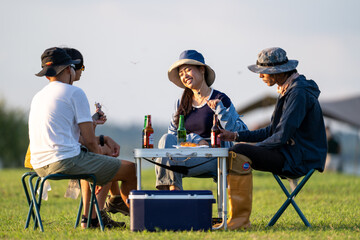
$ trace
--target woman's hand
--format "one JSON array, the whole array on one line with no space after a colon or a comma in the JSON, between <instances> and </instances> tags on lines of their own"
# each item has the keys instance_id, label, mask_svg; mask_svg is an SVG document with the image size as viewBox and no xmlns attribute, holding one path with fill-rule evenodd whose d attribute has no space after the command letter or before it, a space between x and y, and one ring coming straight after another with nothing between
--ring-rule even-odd
<instances>
[{"instance_id":1,"label":"woman's hand","mask_svg":"<svg viewBox=\"0 0 360 240\"><path fill-rule=\"evenodd\" d=\"M222 100L218 99L211 99L213 100L208 100L207 103L210 108L214 110L215 110L216 107L218 103L219 102Z\"/></svg>"},{"instance_id":2,"label":"woman's hand","mask_svg":"<svg viewBox=\"0 0 360 240\"><path fill-rule=\"evenodd\" d=\"M220 129L221 133L218 135L221 140L226 141L235 141L237 134L236 132L232 132L222 129Z\"/></svg>"},{"instance_id":3,"label":"woman's hand","mask_svg":"<svg viewBox=\"0 0 360 240\"><path fill-rule=\"evenodd\" d=\"M104 139L104 143L107 148L109 148L109 150L108 154L105 155L107 155L115 157L118 157L120 153L120 145L116 143L113 139L108 136L105 136Z\"/></svg>"},{"instance_id":4,"label":"woman's hand","mask_svg":"<svg viewBox=\"0 0 360 240\"><path fill-rule=\"evenodd\" d=\"M201 145L205 145L209 146L208 142L206 140L202 139L201 142L200 140L198 144Z\"/></svg>"}]
</instances>

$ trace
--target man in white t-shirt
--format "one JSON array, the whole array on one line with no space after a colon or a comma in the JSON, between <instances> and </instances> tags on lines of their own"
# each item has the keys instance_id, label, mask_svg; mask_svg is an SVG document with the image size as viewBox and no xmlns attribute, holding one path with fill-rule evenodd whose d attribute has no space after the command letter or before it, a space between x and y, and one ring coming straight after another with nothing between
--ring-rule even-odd
<instances>
[{"instance_id":1,"label":"man in white t-shirt","mask_svg":"<svg viewBox=\"0 0 360 240\"><path fill-rule=\"evenodd\" d=\"M35 171L42 177L55 173L74 174L86 174L91 173L95 175L97 180L97 184L102 186L97 197L103 220L113 227L124 227L125 223L119 223L111 220L110 223L108 217L103 209L107 194L112 181L122 181L121 188L121 195L125 203L131 190L136 189L136 182L135 165L129 161L121 160L113 157L102 155L102 150L99 145L100 141L106 142L111 139L105 136L102 140L95 136L89 105L86 95L81 88L72 85L75 78L74 64L76 64L80 61L73 60L62 48L49 48L41 55L42 65L42 69L36 76L45 76L50 81L46 86L35 95L31 103L31 107L29 117L29 130L31 159L31 163ZM89 210L84 207L84 215L87 216ZM91 222L96 225L96 216L94 210L93 217L95 222ZM88 191L82 195L88 199Z\"/></svg>"}]
</instances>

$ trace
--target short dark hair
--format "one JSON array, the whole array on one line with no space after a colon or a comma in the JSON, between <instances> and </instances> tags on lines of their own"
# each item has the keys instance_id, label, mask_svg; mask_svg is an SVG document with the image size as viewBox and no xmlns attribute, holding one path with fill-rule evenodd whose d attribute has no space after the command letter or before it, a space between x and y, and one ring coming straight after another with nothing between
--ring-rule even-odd
<instances>
[{"instance_id":1,"label":"short dark hair","mask_svg":"<svg viewBox=\"0 0 360 240\"><path fill-rule=\"evenodd\" d=\"M63 48L66 52L72 59L73 60L79 59L81 63L75 64L76 71L77 70L81 69L84 64L82 63L84 63L82 54L76 49L72 48Z\"/></svg>"},{"instance_id":2,"label":"short dark hair","mask_svg":"<svg viewBox=\"0 0 360 240\"><path fill-rule=\"evenodd\" d=\"M291 76L292 74L297 73L297 70L295 69L287 72L284 72L284 73L287 78Z\"/></svg>"}]
</instances>

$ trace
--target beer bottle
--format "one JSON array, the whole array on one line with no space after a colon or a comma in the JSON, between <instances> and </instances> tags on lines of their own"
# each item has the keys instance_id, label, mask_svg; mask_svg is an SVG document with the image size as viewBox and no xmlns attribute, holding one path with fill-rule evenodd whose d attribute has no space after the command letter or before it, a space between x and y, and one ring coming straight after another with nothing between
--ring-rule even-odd
<instances>
[{"instance_id":1,"label":"beer bottle","mask_svg":"<svg viewBox=\"0 0 360 240\"><path fill-rule=\"evenodd\" d=\"M152 127L151 120L151 115L147 115L147 121L146 126L144 130L144 148L153 148L154 144L154 134L153 136L154 131Z\"/></svg>"},{"instance_id":2,"label":"beer bottle","mask_svg":"<svg viewBox=\"0 0 360 240\"><path fill-rule=\"evenodd\" d=\"M142 145L141 143L143 149L144 147L145 149L145 139L144 138L145 134L145 130L147 123L147 115L145 115L144 120L144 126L142 132L142 139L141 137L142 141Z\"/></svg>"},{"instance_id":3,"label":"beer bottle","mask_svg":"<svg viewBox=\"0 0 360 240\"><path fill-rule=\"evenodd\" d=\"M177 132L177 143L179 146L181 142L186 142L186 130L184 126L184 117L185 116L181 115L179 117L179 122Z\"/></svg>"},{"instance_id":4,"label":"beer bottle","mask_svg":"<svg viewBox=\"0 0 360 240\"><path fill-rule=\"evenodd\" d=\"M221 141L218 135L220 134L220 129L218 125L218 119L216 114L214 114L213 119L213 125L211 129L211 147L214 148L220 148L221 146Z\"/></svg>"}]
</instances>

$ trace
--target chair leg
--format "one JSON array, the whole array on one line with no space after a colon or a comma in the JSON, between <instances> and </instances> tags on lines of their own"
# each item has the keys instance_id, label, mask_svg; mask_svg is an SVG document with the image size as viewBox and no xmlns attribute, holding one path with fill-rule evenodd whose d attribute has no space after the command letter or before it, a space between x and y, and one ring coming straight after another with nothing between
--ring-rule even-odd
<instances>
[{"instance_id":1,"label":"chair leg","mask_svg":"<svg viewBox=\"0 0 360 240\"><path fill-rule=\"evenodd\" d=\"M41 178L38 178L36 182L35 191L32 182L32 178L35 176L31 176L29 179L29 185L32 197L32 203L35 210L35 213L36 217L34 223L34 231L37 227L37 223L38 225L39 223L40 229L43 233L44 231L41 219L40 212L41 196L42 194L43 180L40 184L40 195L39 193L40 199L40 203L38 204L36 200L36 192L39 182Z\"/></svg>"},{"instance_id":2,"label":"chair leg","mask_svg":"<svg viewBox=\"0 0 360 240\"><path fill-rule=\"evenodd\" d=\"M307 182L314 172L314 168L304 177L300 183L291 194L288 191L278 176L274 174L273 175L287 197L287 199L270 221L267 226L270 227L274 225L280 217L290 204L292 204L299 216L307 227L311 227L310 223L308 221L294 200L295 196L298 194L305 184Z\"/></svg>"},{"instance_id":3,"label":"chair leg","mask_svg":"<svg viewBox=\"0 0 360 240\"><path fill-rule=\"evenodd\" d=\"M74 229L75 227L76 229L79 224L81 216L81 214L83 206L83 201L82 194L79 195L81 196L80 200L78 212L75 224L75 225ZM79 178L78 181L80 188L80 193L81 191L81 184Z\"/></svg>"},{"instance_id":4,"label":"chair leg","mask_svg":"<svg viewBox=\"0 0 360 240\"><path fill-rule=\"evenodd\" d=\"M96 183L96 179L94 175L92 175L92 183L91 185L89 181L91 192L91 202L89 208L90 208L89 211L88 226L89 224L89 220L91 219L91 215L94 204L95 204L95 208L96 212L99 222L101 230L104 231L104 226L101 215L98 203L96 197L95 193Z\"/></svg>"},{"instance_id":5,"label":"chair leg","mask_svg":"<svg viewBox=\"0 0 360 240\"><path fill-rule=\"evenodd\" d=\"M302 220L305 225L305 226L310 227L311 227L310 223L308 221L305 216L295 202L295 201L292 200L291 203L298 214L299 216Z\"/></svg>"},{"instance_id":6,"label":"chair leg","mask_svg":"<svg viewBox=\"0 0 360 240\"><path fill-rule=\"evenodd\" d=\"M28 227L30 219L30 214L32 217L34 221L35 219L35 215L32 208L32 201L29 194L28 188L26 184L26 177L34 175L37 175L36 172L28 172L24 174L23 175L21 179L23 187L27 201L29 206L29 210L25 225L25 230Z\"/></svg>"},{"instance_id":7,"label":"chair leg","mask_svg":"<svg viewBox=\"0 0 360 240\"><path fill-rule=\"evenodd\" d=\"M28 228L30 221L30 215L33 214L34 214L34 229L37 228L37 220L36 211L35 214L33 213L34 203L34 198L32 197L31 202L29 208L29 210L26 223L25 228ZM34 192L35 200L36 202L36 192L38 188L41 178L42 177L38 177L36 181L35 188L34 190L32 182L34 177L38 176L37 174L35 175L30 176L29 181L29 189L31 193L32 196L33 196L32 192Z\"/></svg>"}]
</instances>

